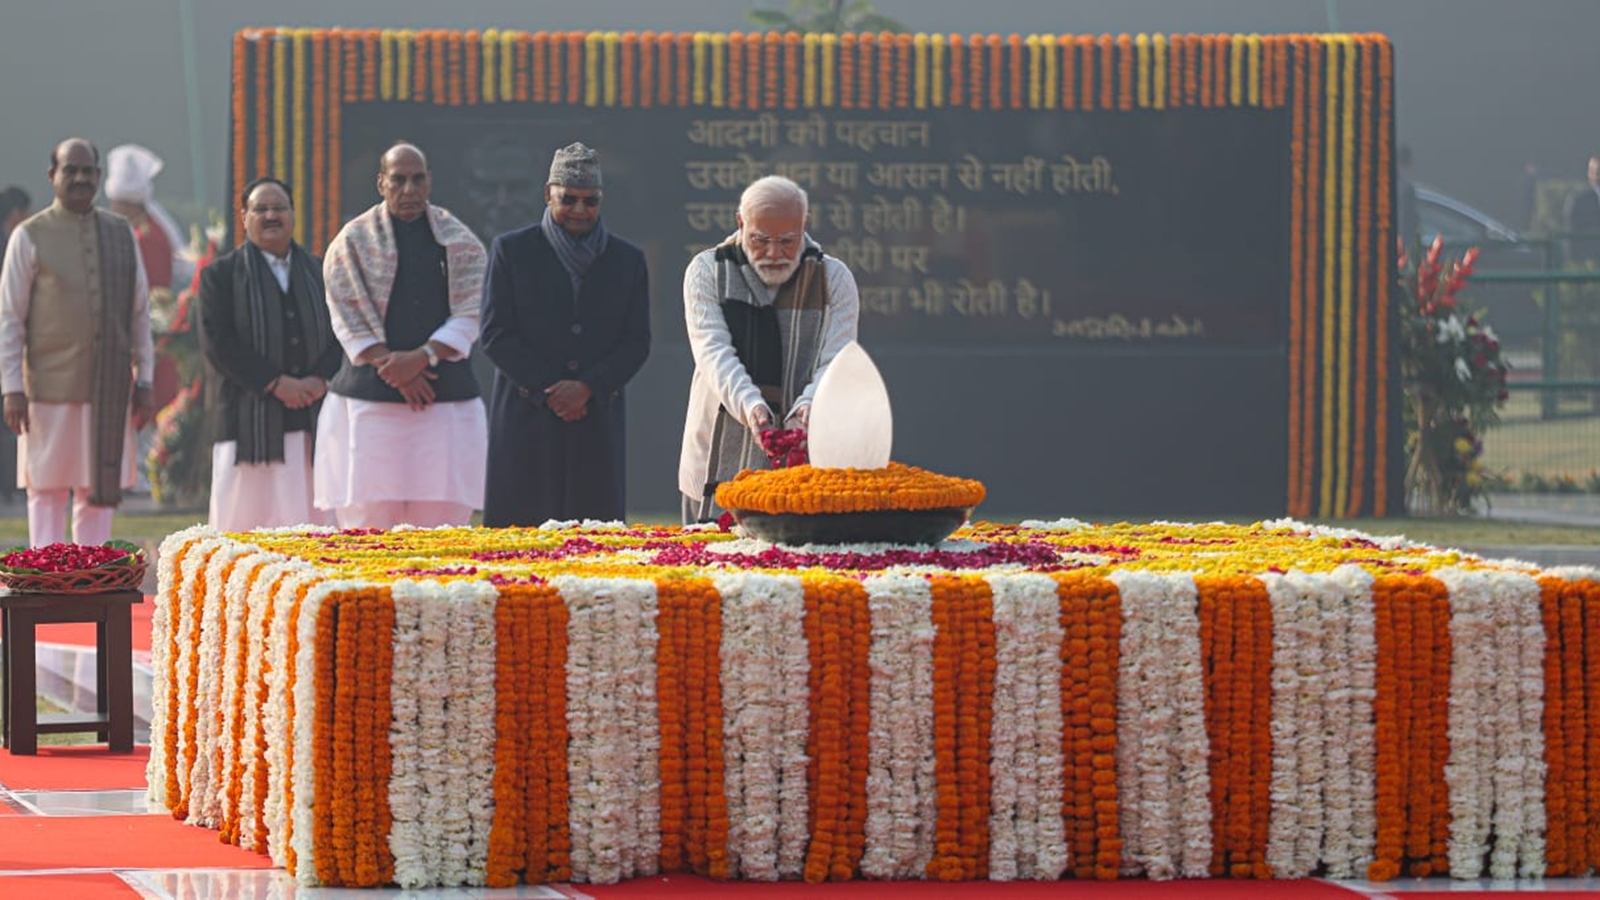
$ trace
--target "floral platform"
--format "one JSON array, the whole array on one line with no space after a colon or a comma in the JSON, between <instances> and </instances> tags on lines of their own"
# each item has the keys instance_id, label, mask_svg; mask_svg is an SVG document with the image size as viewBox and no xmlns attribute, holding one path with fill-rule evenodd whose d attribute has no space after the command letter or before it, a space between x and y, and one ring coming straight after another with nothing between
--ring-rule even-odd
<instances>
[{"instance_id":1,"label":"floral platform","mask_svg":"<svg viewBox=\"0 0 1600 900\"><path fill-rule=\"evenodd\" d=\"M278 531L226 536L195 527L163 542L155 626L150 795L182 819L219 830L223 839L268 854L305 884L435 886L561 881L608 882L665 871L741 879L1009 879L1452 875L1461 878L1588 874L1600 863L1600 575L1589 569L1551 570L1299 523L1094 525L1068 521L968 526L938 548L781 548L714 531L579 522L526 530Z\"/></svg>"}]
</instances>

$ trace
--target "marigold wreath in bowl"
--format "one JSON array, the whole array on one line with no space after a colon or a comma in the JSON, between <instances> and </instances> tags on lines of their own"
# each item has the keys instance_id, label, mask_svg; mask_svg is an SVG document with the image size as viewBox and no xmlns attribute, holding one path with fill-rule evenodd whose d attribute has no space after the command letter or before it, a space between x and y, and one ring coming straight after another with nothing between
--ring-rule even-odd
<instances>
[{"instance_id":1,"label":"marigold wreath in bowl","mask_svg":"<svg viewBox=\"0 0 1600 900\"><path fill-rule=\"evenodd\" d=\"M82 594L134 589L142 583L148 565L143 549L129 541L111 540L102 545L56 543L37 548L13 547L0 556L0 585L15 593L55 593Z\"/></svg>"},{"instance_id":2,"label":"marigold wreath in bowl","mask_svg":"<svg viewBox=\"0 0 1600 900\"><path fill-rule=\"evenodd\" d=\"M865 542L937 544L962 525L987 494L982 482L939 474L893 462L879 469L822 468L805 465L759 471L747 470L717 488L715 499L751 535L775 543L850 543Z\"/></svg>"}]
</instances>

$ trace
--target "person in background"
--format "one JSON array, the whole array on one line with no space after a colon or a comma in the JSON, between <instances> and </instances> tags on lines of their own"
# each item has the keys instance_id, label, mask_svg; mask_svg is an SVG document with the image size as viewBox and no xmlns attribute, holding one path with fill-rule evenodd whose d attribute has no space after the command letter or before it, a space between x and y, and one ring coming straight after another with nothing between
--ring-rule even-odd
<instances>
[{"instance_id":1,"label":"person in background","mask_svg":"<svg viewBox=\"0 0 1600 900\"><path fill-rule=\"evenodd\" d=\"M643 365L650 348L648 277L644 254L637 246L609 233L601 217L602 177L598 153L576 142L555 152L545 189L546 205L541 222L495 237L490 250L483 310L481 346L496 368L489 406L490 422L483 523L488 526L537 526L549 520L622 520L625 515L625 424L624 387Z\"/></svg>"},{"instance_id":2,"label":"person in background","mask_svg":"<svg viewBox=\"0 0 1600 900\"><path fill-rule=\"evenodd\" d=\"M0 260L3 254L11 233L29 214L32 199L22 188L12 185L0 190ZM0 496L7 505L15 501L17 490L16 467L17 436L7 429L0 433Z\"/></svg>"},{"instance_id":3,"label":"person in background","mask_svg":"<svg viewBox=\"0 0 1600 900\"><path fill-rule=\"evenodd\" d=\"M94 207L102 172L98 150L85 139L64 140L51 154L48 174L56 197L50 207L26 219L11 235L0 274L0 385L5 423L18 437L18 479L28 492L30 544L37 546L66 541L69 499L74 542L99 545L110 537L114 511L135 474L133 430L146 424L153 414L150 383L153 359L148 286L133 233L123 217Z\"/></svg>"},{"instance_id":4,"label":"person in background","mask_svg":"<svg viewBox=\"0 0 1600 900\"><path fill-rule=\"evenodd\" d=\"M1600 151L1590 154L1587 160L1587 184L1568 195L1564 208L1564 231L1573 236L1567 240L1567 262L1581 264L1600 261Z\"/></svg>"},{"instance_id":5,"label":"person in background","mask_svg":"<svg viewBox=\"0 0 1600 900\"><path fill-rule=\"evenodd\" d=\"M4 250L10 235L21 222L28 217L31 206L31 198L22 188L12 185L0 190L0 253Z\"/></svg>"},{"instance_id":6,"label":"person in background","mask_svg":"<svg viewBox=\"0 0 1600 900\"><path fill-rule=\"evenodd\" d=\"M220 531L330 523L332 517L314 508L312 486L313 429L328 382L338 370L341 351L333 333L323 288L321 262L293 240L295 214L290 187L277 179L265 177L252 181L242 192L240 213L247 241L202 270L199 297L200 340L213 376L208 382L213 439L209 524Z\"/></svg>"},{"instance_id":7,"label":"person in background","mask_svg":"<svg viewBox=\"0 0 1600 900\"><path fill-rule=\"evenodd\" d=\"M188 254L188 241L177 223L154 198L154 179L162 171L164 164L161 158L146 148L135 144L124 144L112 148L106 154L104 190L112 211L126 218L134 230L152 291L187 285L193 277L194 265Z\"/></svg>"},{"instance_id":8,"label":"person in background","mask_svg":"<svg viewBox=\"0 0 1600 900\"><path fill-rule=\"evenodd\" d=\"M315 504L335 512L340 527L388 528L404 523L420 526L466 525L483 500L487 428L484 406L467 358L480 329L479 315L486 260L485 247L457 217L430 202L431 172L422 150L402 141L382 155L376 185L383 200L345 225L329 245L324 262L324 284L334 332L345 354L318 416L314 469Z\"/></svg>"},{"instance_id":9,"label":"person in background","mask_svg":"<svg viewBox=\"0 0 1600 900\"><path fill-rule=\"evenodd\" d=\"M154 197L154 180L164 167L162 159L147 148L134 144L124 144L112 148L106 153L104 190L112 211L126 218L133 228L152 293L152 305L159 309L172 302L172 293L191 283L195 272L195 264L182 231L176 222ZM177 361L158 351L152 382L154 407L160 411L175 398L180 388ZM154 437L153 431L141 431L141 444L145 451ZM147 489L141 478L140 489Z\"/></svg>"},{"instance_id":10,"label":"person in background","mask_svg":"<svg viewBox=\"0 0 1600 900\"><path fill-rule=\"evenodd\" d=\"M769 467L759 435L772 427L805 428L816 386L834 356L858 335L859 297L856 281L844 262L826 255L806 231L809 197L797 183L780 176L768 176L751 183L742 194L736 216L737 231L718 246L698 253L687 266L683 290L688 333L694 365L678 473L684 524L716 521L723 511L713 502L716 486L743 470Z\"/></svg>"}]
</instances>

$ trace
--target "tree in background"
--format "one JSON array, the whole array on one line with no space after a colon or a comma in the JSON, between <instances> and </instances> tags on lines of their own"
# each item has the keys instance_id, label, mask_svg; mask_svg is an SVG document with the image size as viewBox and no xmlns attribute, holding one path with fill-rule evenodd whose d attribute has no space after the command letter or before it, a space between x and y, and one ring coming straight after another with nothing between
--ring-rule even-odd
<instances>
[{"instance_id":1,"label":"tree in background","mask_svg":"<svg viewBox=\"0 0 1600 900\"><path fill-rule=\"evenodd\" d=\"M762 30L785 32L847 33L906 32L906 27L896 20L878 13L870 0L791 0L787 10L757 8L746 12L747 19Z\"/></svg>"}]
</instances>

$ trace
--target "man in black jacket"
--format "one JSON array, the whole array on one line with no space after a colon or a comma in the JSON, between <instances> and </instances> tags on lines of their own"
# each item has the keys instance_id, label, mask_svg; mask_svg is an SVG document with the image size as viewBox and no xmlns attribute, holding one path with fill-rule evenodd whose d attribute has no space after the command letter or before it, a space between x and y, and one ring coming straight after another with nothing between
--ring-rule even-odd
<instances>
[{"instance_id":1,"label":"man in black jacket","mask_svg":"<svg viewBox=\"0 0 1600 900\"><path fill-rule=\"evenodd\" d=\"M650 347L648 280L645 258L640 248L608 232L601 218L602 184L598 154L579 142L555 152L545 191L546 208L540 222L496 237L490 250L483 306L481 346L496 368L489 410L489 440L483 524L537 526L549 520L621 520L625 514L624 387L643 365Z\"/></svg>"},{"instance_id":2,"label":"man in black jacket","mask_svg":"<svg viewBox=\"0 0 1600 900\"><path fill-rule=\"evenodd\" d=\"M241 213L247 241L206 268L201 274L200 315L202 345L212 373L210 410L214 439L209 524L222 531L328 522L330 516L312 506L312 445L318 407L340 362L340 347L333 334L325 299L320 261L293 241L294 211L290 187L274 178L259 178L243 191Z\"/></svg>"}]
</instances>

